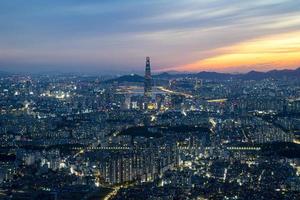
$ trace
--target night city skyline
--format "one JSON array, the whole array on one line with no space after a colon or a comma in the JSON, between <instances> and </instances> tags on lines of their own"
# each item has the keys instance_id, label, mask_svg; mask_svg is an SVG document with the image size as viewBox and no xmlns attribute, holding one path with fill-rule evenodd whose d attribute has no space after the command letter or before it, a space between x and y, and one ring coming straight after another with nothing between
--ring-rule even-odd
<instances>
[{"instance_id":1,"label":"night city skyline","mask_svg":"<svg viewBox=\"0 0 300 200\"><path fill-rule=\"evenodd\" d=\"M0 200L299 200L300 193L300 0L179 0L35 0L1 0L0 5Z\"/></svg>"},{"instance_id":2,"label":"night city skyline","mask_svg":"<svg viewBox=\"0 0 300 200\"><path fill-rule=\"evenodd\" d=\"M25 72L72 72L109 74L120 73L142 72L140 62L145 56L150 55L153 59L153 72L174 71L187 71L191 72L208 71L239 73L247 72L252 70L265 71L276 69L294 69L299 67L300 48L300 6L297 0L238 1L234 0L226 1L218 0L208 1L204 0L198 1L189 0L181 1L98 1L94 0L82 1L71 1L59 0L41 2L36 0L23 1L19 0L0 2L0 45L0 71Z\"/></svg>"}]
</instances>

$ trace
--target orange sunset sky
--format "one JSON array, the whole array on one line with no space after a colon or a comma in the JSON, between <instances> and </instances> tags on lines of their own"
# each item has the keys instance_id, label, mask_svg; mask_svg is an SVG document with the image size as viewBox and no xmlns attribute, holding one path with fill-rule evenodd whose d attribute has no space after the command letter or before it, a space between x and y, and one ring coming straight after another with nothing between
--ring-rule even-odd
<instances>
[{"instance_id":1,"label":"orange sunset sky","mask_svg":"<svg viewBox=\"0 0 300 200\"><path fill-rule=\"evenodd\" d=\"M217 71L232 71L236 70L239 71L242 67L246 71L254 69L261 71L265 71L274 68L278 69L297 68L300 66L300 31L294 31L296 32L291 32L261 37L235 44L226 47L215 49L213 55L207 58L202 59L177 67L172 68L175 70L184 71L184 70L191 71L199 71L199 69Z\"/></svg>"}]
</instances>

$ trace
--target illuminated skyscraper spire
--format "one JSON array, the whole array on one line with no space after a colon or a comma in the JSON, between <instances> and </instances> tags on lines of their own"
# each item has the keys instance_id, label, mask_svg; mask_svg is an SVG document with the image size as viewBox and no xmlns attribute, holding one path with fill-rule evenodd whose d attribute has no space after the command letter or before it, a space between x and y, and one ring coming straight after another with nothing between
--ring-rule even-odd
<instances>
[{"instance_id":1,"label":"illuminated skyscraper spire","mask_svg":"<svg viewBox=\"0 0 300 200\"><path fill-rule=\"evenodd\" d=\"M151 97L152 89L152 81L151 72L150 61L150 57L146 57L146 63L145 72L144 89L144 95L147 97Z\"/></svg>"}]
</instances>

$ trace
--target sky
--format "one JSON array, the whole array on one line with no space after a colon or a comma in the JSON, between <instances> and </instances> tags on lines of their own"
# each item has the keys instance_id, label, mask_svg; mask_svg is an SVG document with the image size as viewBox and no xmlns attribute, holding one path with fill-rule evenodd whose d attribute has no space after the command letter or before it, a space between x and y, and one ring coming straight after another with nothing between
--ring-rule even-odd
<instances>
[{"instance_id":1,"label":"sky","mask_svg":"<svg viewBox=\"0 0 300 200\"><path fill-rule=\"evenodd\" d=\"M236 73L243 73L251 70L264 71L275 69L292 69L300 67L300 0L254 0L248 1L232 0L140 0L18 0L0 0L0 71L29 72L61 72L106 73L125 73L140 72L144 70L146 56L151 56L152 70L157 72L168 71L214 71Z\"/></svg>"}]
</instances>

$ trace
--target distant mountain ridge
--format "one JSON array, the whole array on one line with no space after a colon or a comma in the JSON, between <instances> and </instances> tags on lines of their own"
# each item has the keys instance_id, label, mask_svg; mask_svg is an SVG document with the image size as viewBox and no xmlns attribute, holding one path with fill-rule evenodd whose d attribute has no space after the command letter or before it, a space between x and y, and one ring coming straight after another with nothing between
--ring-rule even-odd
<instances>
[{"instance_id":1,"label":"distant mountain ridge","mask_svg":"<svg viewBox=\"0 0 300 200\"><path fill-rule=\"evenodd\" d=\"M196 73L180 72L175 71L163 72L162 73L153 75L153 79L162 79L166 80L176 78L182 78L186 77L193 78L197 78L207 80L226 80L230 79L253 80L260 80L268 78L281 79L285 78L292 79L296 79L296 78L300 79L300 67L296 69L273 70L265 72L253 71L243 74L234 74L228 73L212 72L204 71ZM125 75L115 78L110 79L105 81L105 83L124 83L126 82L131 83L140 83L144 82L144 77L140 75L136 74L132 74L128 75ZM4 71L0 71L0 76L14 75L14 73Z\"/></svg>"},{"instance_id":2,"label":"distant mountain ridge","mask_svg":"<svg viewBox=\"0 0 300 200\"><path fill-rule=\"evenodd\" d=\"M300 78L300 68L298 68L294 70L283 69L285 70L272 70L267 72L263 72L251 71L247 73L242 76L243 79L251 79L256 80L268 78L282 79L283 78Z\"/></svg>"},{"instance_id":3,"label":"distant mountain ridge","mask_svg":"<svg viewBox=\"0 0 300 200\"><path fill-rule=\"evenodd\" d=\"M300 78L300 68L298 68L294 70L287 70L289 69L281 70L273 70L265 72L253 71L243 74L232 74L228 73L210 72L204 71L196 73L172 73L164 72L160 74L154 75L153 76L154 79L163 79L182 78L186 77L203 79L208 80L226 80L231 79L254 80L260 80L268 78L280 79L287 78L295 79L296 78ZM115 83L113 82L122 83L126 82L131 83L139 83L144 82L144 77L136 74L130 74L132 75L127 75L121 76L117 78L111 79L106 81L106 83Z\"/></svg>"},{"instance_id":4,"label":"distant mountain ridge","mask_svg":"<svg viewBox=\"0 0 300 200\"><path fill-rule=\"evenodd\" d=\"M273 78L277 79L288 78L300 78L300 68L298 68L294 70L287 70L289 69L281 70L273 70L265 72L253 71L243 74L232 74L228 73L210 72L204 71L196 73L182 74L170 74L165 72L154 76L154 78L163 79L175 78L186 77L197 78L211 80L222 80L233 79L254 80L259 80L267 78Z\"/></svg>"},{"instance_id":5,"label":"distant mountain ridge","mask_svg":"<svg viewBox=\"0 0 300 200\"><path fill-rule=\"evenodd\" d=\"M110 79L104 82L107 83L126 83L124 82L133 83L139 83L144 82L144 77L141 76L136 74L132 74L130 75L126 75L118 77L119 78Z\"/></svg>"}]
</instances>

